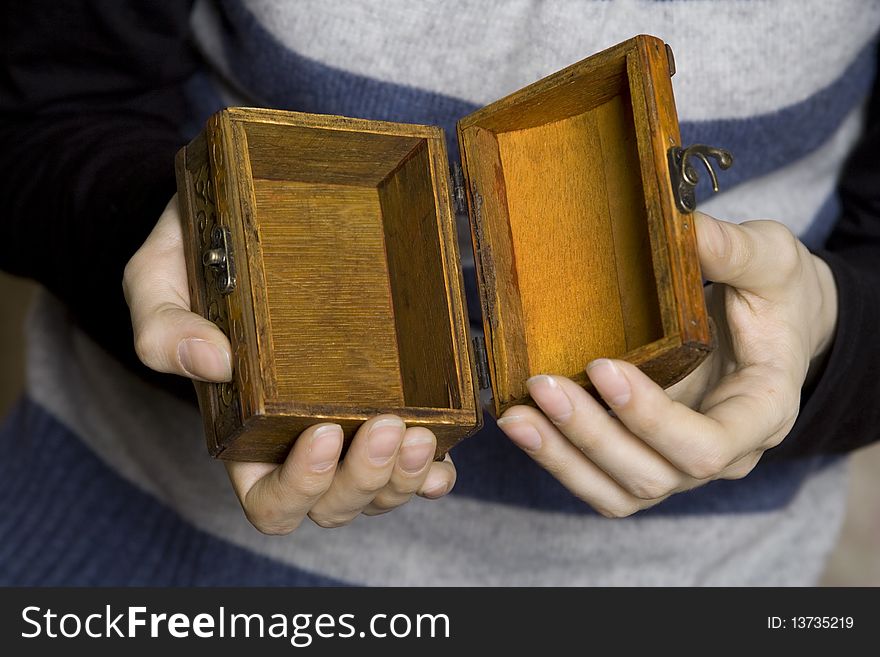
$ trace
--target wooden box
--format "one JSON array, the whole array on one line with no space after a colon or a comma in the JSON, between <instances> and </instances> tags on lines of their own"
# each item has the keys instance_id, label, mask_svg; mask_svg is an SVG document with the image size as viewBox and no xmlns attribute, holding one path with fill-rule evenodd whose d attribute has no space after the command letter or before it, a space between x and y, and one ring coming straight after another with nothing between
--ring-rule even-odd
<instances>
[{"instance_id":1,"label":"wooden box","mask_svg":"<svg viewBox=\"0 0 880 657\"><path fill-rule=\"evenodd\" d=\"M376 413L391 412L438 435L438 457L483 424L479 389L491 386L496 414L516 403L530 403L524 381L538 372L566 375L588 388L584 367L593 357L627 358L665 387L690 372L712 348L690 210L696 174L681 147L671 84L671 51L656 37L639 36L566 68L464 118L457 126L462 158L461 176L451 175L441 128L260 109L231 108L213 115L204 131L177 155L177 177L193 310L217 323L231 339L234 381L222 384L196 383L210 452L224 459L282 461L301 430L322 420L340 423L349 439L360 424ZM470 339L455 226L456 204L469 212L483 312L484 335ZM708 149L726 168L729 154Z\"/></svg>"}]
</instances>

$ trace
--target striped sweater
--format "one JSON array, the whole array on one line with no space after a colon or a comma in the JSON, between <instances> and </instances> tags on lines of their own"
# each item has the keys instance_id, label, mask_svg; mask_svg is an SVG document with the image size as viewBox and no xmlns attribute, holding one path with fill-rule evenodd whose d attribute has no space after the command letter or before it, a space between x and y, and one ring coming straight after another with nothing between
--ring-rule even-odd
<instances>
[{"instance_id":1,"label":"striped sweater","mask_svg":"<svg viewBox=\"0 0 880 657\"><path fill-rule=\"evenodd\" d=\"M659 585L810 584L816 580L839 529L844 510L846 463L834 447L762 463L744 480L712 482L624 520L608 520L593 512L513 446L493 424L452 451L460 474L455 490L441 501L415 500L395 512L331 531L305 524L289 537L264 537L245 520L221 464L206 457L197 409L172 384L138 372L112 307L98 327L92 312L106 286L101 272L125 262L173 190L169 155L198 131L210 113L226 105L254 105L444 126L452 158L456 158L454 123L466 113L636 33L652 33L674 46L678 71L673 81L684 143L712 143L734 151L738 164L724 176L725 191L700 207L725 220L771 218L787 224L810 248L821 249L842 215L837 179L860 134L875 68L880 6L867 0L783 2L716 0L537 2L522 0L405 2L225 0L151 11L84 10L74 18L101 38L108 56L136 60L121 84L113 67L94 73L83 88L46 90L46 79L10 76L0 110L39 133L41 114L80 137L46 139L82 156L68 164L34 163L45 179L71 186L40 207L40 187L18 177L12 216L31 219L9 230L20 245L38 241L27 232L41 227L97 235L76 210L102 208L98 241L109 249L84 248L99 264L84 265L88 294L59 274L39 274L22 253L3 253L3 267L40 279L47 288L29 317L28 394L0 430L0 583L77 584ZM133 143L118 162L81 144ZM139 119L154 129L139 141L105 126L134 126ZM96 103L108 103L101 128L85 124ZM810 441L810 426L798 428L798 440ZM466 281L473 281L472 260L464 259ZM113 191L101 188L101 174L112 178Z\"/></svg>"}]
</instances>

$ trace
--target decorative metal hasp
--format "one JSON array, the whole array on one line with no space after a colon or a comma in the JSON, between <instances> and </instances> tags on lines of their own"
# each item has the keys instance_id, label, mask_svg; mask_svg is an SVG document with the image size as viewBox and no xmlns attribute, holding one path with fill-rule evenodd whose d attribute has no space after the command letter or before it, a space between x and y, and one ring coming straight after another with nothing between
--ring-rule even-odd
<instances>
[{"instance_id":1,"label":"decorative metal hasp","mask_svg":"<svg viewBox=\"0 0 880 657\"><path fill-rule=\"evenodd\" d=\"M236 282L235 268L231 248L231 237L227 228L215 225L211 234L211 247L203 253L203 266L213 269L215 274L217 287L221 294L228 295L234 290Z\"/></svg>"},{"instance_id":2,"label":"decorative metal hasp","mask_svg":"<svg viewBox=\"0 0 880 657\"><path fill-rule=\"evenodd\" d=\"M670 175L677 206L681 211L689 213L696 209L695 189L699 181L699 177L691 159L696 158L703 162L710 176L714 193L719 191L717 177L709 158L714 158L722 170L728 169L733 163L733 157L731 153L724 149L701 144L694 144L685 148L674 146L668 150L668 155Z\"/></svg>"}]
</instances>

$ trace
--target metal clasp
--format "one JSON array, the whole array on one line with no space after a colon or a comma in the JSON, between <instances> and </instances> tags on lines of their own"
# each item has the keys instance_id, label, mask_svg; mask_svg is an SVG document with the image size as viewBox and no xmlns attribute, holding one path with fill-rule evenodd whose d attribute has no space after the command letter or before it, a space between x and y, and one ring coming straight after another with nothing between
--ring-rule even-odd
<instances>
[{"instance_id":1,"label":"metal clasp","mask_svg":"<svg viewBox=\"0 0 880 657\"><path fill-rule=\"evenodd\" d=\"M683 212L693 212L696 208L695 189L699 181L699 177L691 159L695 157L703 162L710 175L713 191L718 192L719 188L716 174L708 158L714 158L722 170L728 169L733 163L733 155L727 150L702 144L694 144L685 148L674 146L668 150L670 176L677 206Z\"/></svg>"},{"instance_id":2,"label":"metal clasp","mask_svg":"<svg viewBox=\"0 0 880 657\"><path fill-rule=\"evenodd\" d=\"M228 295L234 290L236 283L235 267L231 247L231 237L228 229L221 226L214 226L211 235L211 248L204 251L202 260L204 266L213 269L216 279L217 288L222 295Z\"/></svg>"}]
</instances>

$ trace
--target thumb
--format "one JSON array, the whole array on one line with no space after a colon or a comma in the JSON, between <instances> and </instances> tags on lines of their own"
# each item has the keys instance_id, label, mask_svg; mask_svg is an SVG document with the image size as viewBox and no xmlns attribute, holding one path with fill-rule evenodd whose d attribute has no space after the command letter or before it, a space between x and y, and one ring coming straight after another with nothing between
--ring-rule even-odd
<instances>
[{"instance_id":1,"label":"thumb","mask_svg":"<svg viewBox=\"0 0 880 657\"><path fill-rule=\"evenodd\" d=\"M126 266L123 281L125 297L130 309L136 352L141 361L151 369L207 381L226 381L232 378L229 340L215 324L190 311L190 304L179 214L176 195L167 206L150 235Z\"/></svg>"},{"instance_id":2,"label":"thumb","mask_svg":"<svg viewBox=\"0 0 880 657\"><path fill-rule=\"evenodd\" d=\"M133 319L137 355L145 365L157 371L172 373L200 380L219 382L231 380L230 346L227 338L214 324L180 306L165 302L137 312L138 320Z\"/></svg>"},{"instance_id":3,"label":"thumb","mask_svg":"<svg viewBox=\"0 0 880 657\"><path fill-rule=\"evenodd\" d=\"M722 221L700 212L694 212L700 262L704 276L713 282L724 283L762 296L770 293L786 283L786 278L796 267L800 256L798 239L783 224L773 221L751 221L738 224Z\"/></svg>"}]
</instances>

